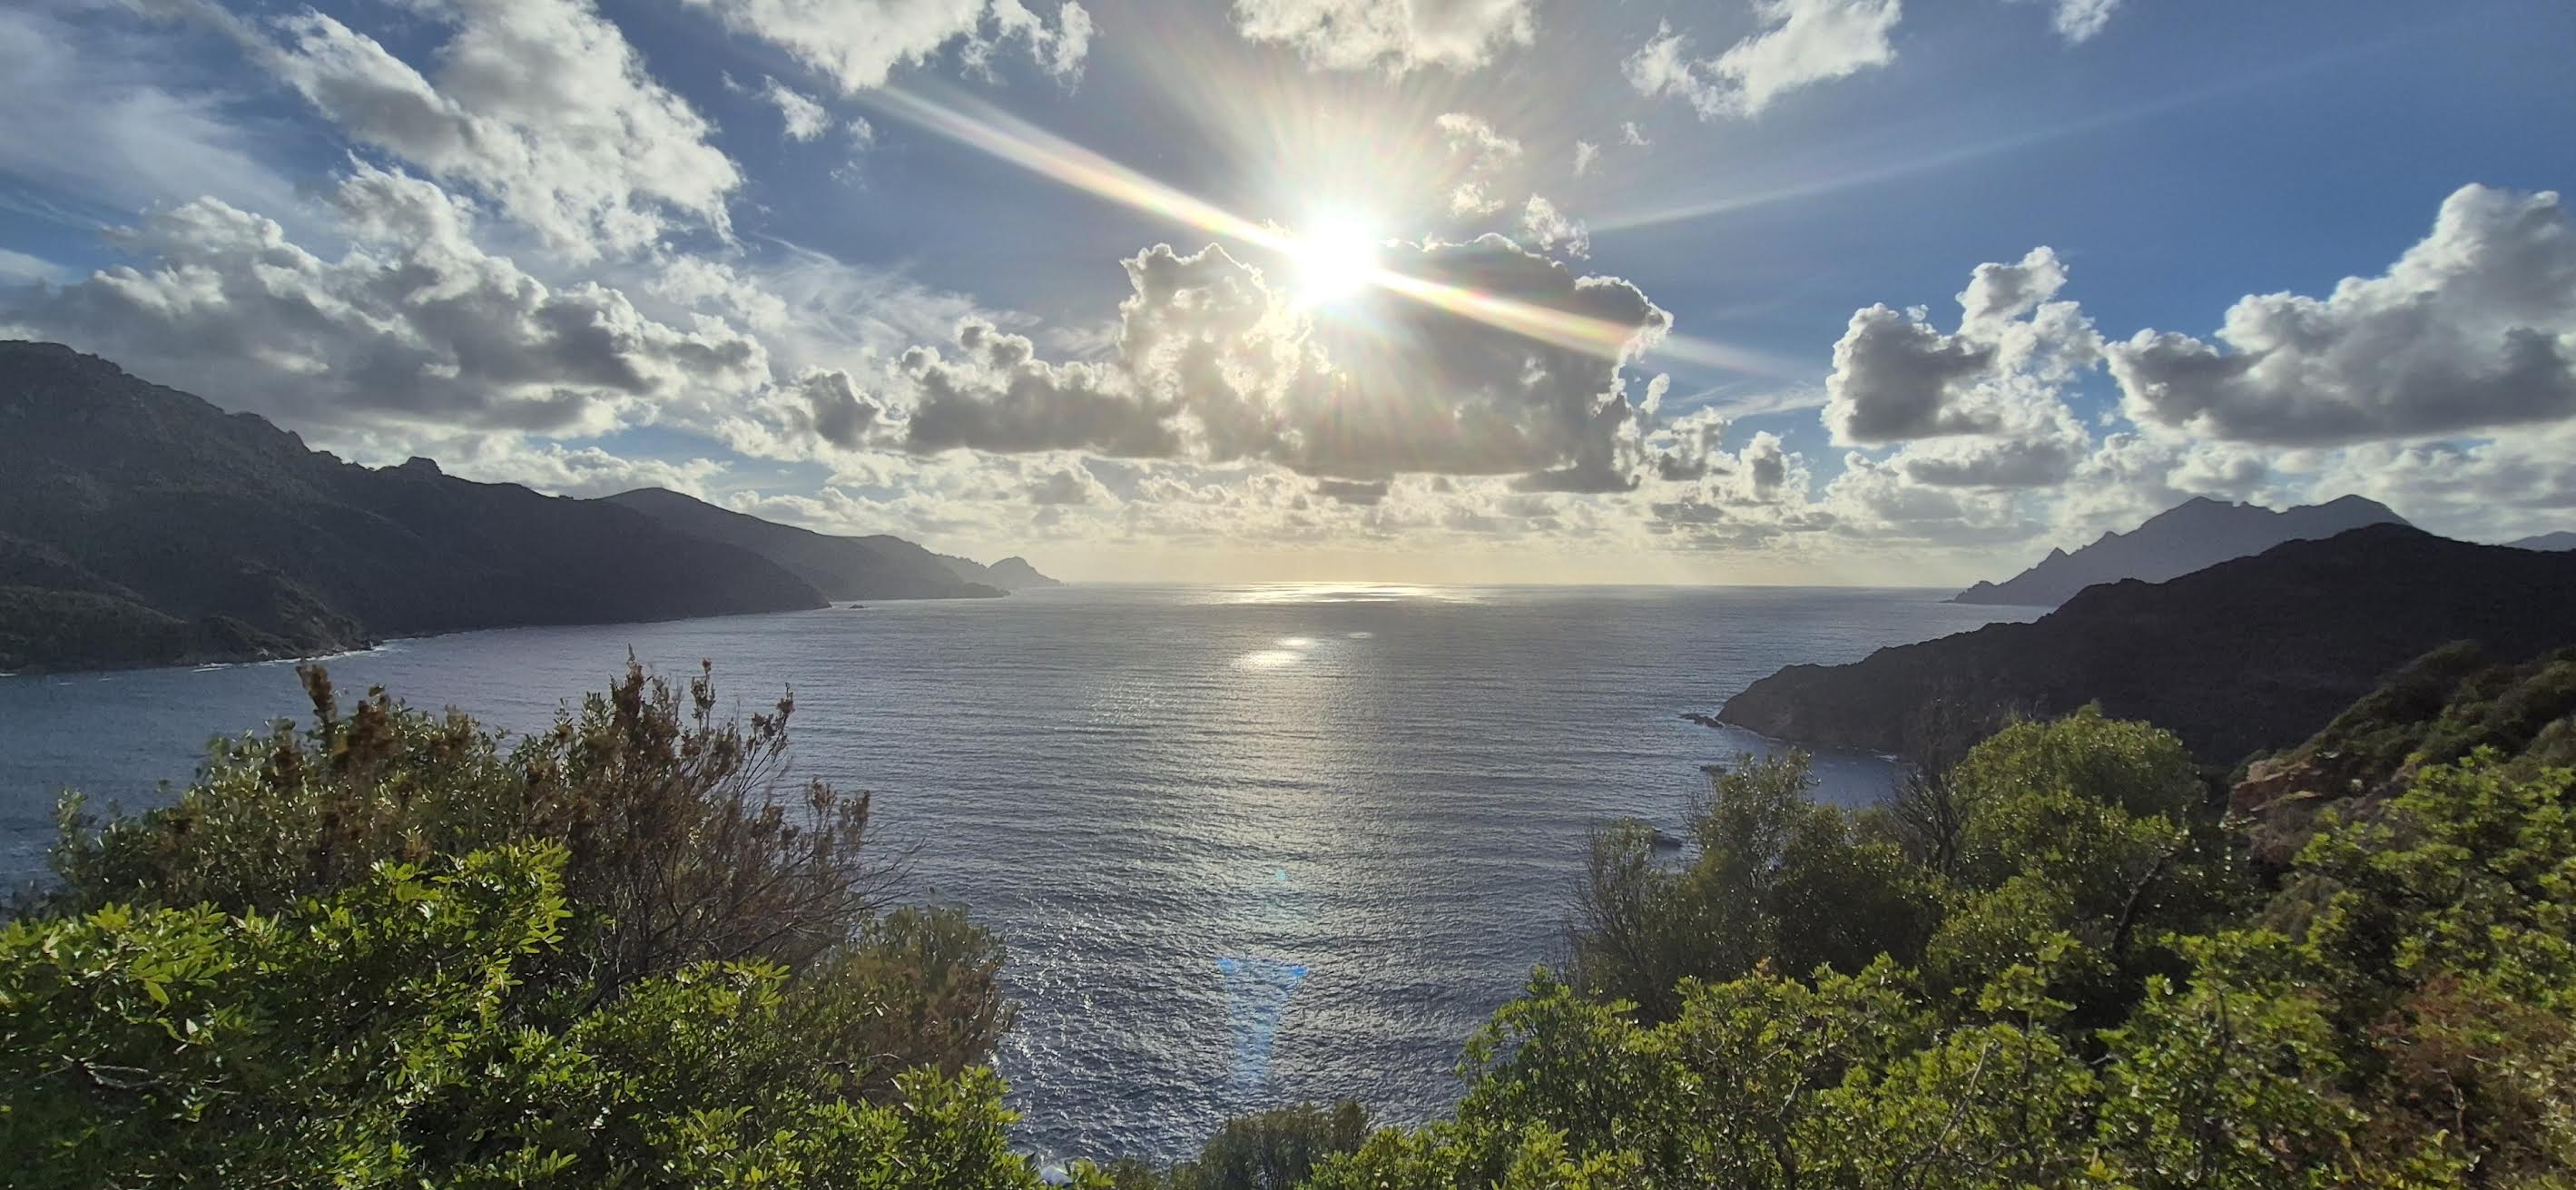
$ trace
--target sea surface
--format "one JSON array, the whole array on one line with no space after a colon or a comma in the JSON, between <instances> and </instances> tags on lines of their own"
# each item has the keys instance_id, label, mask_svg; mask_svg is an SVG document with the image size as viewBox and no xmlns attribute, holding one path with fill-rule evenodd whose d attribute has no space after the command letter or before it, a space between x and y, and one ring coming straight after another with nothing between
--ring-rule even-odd
<instances>
[{"instance_id":1,"label":"sea surface","mask_svg":"<svg viewBox=\"0 0 2576 1190\"><path fill-rule=\"evenodd\" d=\"M712 658L724 698L753 711L792 685L797 772L874 793L882 841L909 849L914 897L965 903L1010 943L1009 982L1022 1011L1001 1063L1023 1112L1022 1143L1044 1158L1187 1155L1226 1114L1277 1103L1357 1097L1390 1122L1433 1118L1454 1103L1460 1043L1542 963L1555 962L1587 831L1625 815L1677 828L1708 764L1769 747L1755 736L1685 723L1781 665L1852 661L1883 645L1932 638L2027 612L1946 604L1922 590L1086 585L984 601L921 602L644 625L500 630L403 641L328 662L344 694L381 684L415 704L455 706L513 731L542 727L563 699L600 687L630 654L675 674ZM0 870L12 884L38 872L55 794L68 787L136 809L163 798L155 783L186 778L210 738L297 713L302 700L291 664L0 678ZM1873 756L1824 756L1817 796L1856 805L1883 795L1891 769Z\"/></svg>"}]
</instances>

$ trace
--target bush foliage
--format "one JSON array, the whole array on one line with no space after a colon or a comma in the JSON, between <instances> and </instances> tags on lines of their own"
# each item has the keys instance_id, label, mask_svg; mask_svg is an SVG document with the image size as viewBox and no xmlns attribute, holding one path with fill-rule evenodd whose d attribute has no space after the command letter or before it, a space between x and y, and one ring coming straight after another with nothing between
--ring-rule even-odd
<instances>
[{"instance_id":1,"label":"bush foliage","mask_svg":"<svg viewBox=\"0 0 2576 1190\"><path fill-rule=\"evenodd\" d=\"M1616 824L1593 839L1562 976L1543 971L1466 1046L1464 1099L1446 1121L1372 1131L1357 1104L1284 1108L1232 1121L1190 1163L1074 1168L1069 1180L1096 1190L1577 1190L1616 1187L2576 1187L2576 771L2555 765L2569 729L2565 657L2506 672L2437 654L2336 724L2337 748L2388 767L2385 792L2323 806L2293 860L2256 862L2241 824L2170 734L2093 713L2015 724L1912 775L1888 806L1856 813L1814 803L1805 756L1744 761L1714 778L1677 863L1642 824ZM68 807L55 887L0 933L0 1141L18 1185L1034 1187L987 1059L1010 1021L999 942L955 908L885 906L894 868L868 853L867 798L786 779L787 699L743 724L721 719L704 671L682 691L633 668L540 735L512 743L460 716L418 713L376 691L346 710L313 670L314 723L224 743L172 807L99 821Z\"/></svg>"},{"instance_id":2,"label":"bush foliage","mask_svg":"<svg viewBox=\"0 0 2576 1190\"><path fill-rule=\"evenodd\" d=\"M1467 1093L1452 1121L1379 1133L1309 1182L1319 1190L1461 1187L2383 1187L2576 1186L2576 772L2510 763L2490 750L2419 771L2404 792L2364 813L2334 814L2277 884L2260 888L2210 794L2169 735L2091 713L2006 728L1933 783L1956 812L1839 811L1806 803L1803 757L1739 765L1693 818L1699 854L1678 870L1657 864L1636 827L1597 839L1566 981L1543 973L1470 1044ZM1921 824L1947 821L1956 838L1926 838Z\"/></svg>"},{"instance_id":3,"label":"bush foliage","mask_svg":"<svg viewBox=\"0 0 2576 1190\"><path fill-rule=\"evenodd\" d=\"M197 779L167 808L98 820L70 802L54 860L58 878L0 938L0 1149L19 1164L12 1185L1032 1186L1037 1175L1006 1143L1010 1115L988 1061L1012 1014L1000 990L1001 943L953 907L883 909L896 867L866 851L869 799L787 779L788 698L743 723L719 717L712 676L703 670L681 690L634 666L542 733L514 743L458 714L428 715L377 691L344 708L320 669L304 670L313 722L219 743Z\"/></svg>"}]
</instances>

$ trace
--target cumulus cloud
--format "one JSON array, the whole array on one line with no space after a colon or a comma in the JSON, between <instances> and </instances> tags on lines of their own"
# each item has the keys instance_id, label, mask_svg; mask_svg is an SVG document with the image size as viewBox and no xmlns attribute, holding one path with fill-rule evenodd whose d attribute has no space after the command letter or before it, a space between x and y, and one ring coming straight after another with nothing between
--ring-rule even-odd
<instances>
[{"instance_id":1,"label":"cumulus cloud","mask_svg":"<svg viewBox=\"0 0 2576 1190\"><path fill-rule=\"evenodd\" d=\"M2144 331L2107 352L2131 419L2208 438L2280 444L2320 444L2445 435L2563 419L2576 414L2576 231L2556 192L2518 193L2471 184L2445 200L2431 232L2381 276L2346 278L2324 299L2288 293L2244 297L2227 312L2213 342L2180 333Z\"/></svg>"},{"instance_id":2,"label":"cumulus cloud","mask_svg":"<svg viewBox=\"0 0 2576 1190\"><path fill-rule=\"evenodd\" d=\"M1428 65L1466 72L1483 66L1503 49L1531 44L1533 35L1532 0L1236 0L1233 10L1237 31L1248 40L1291 45L1313 65L1336 70L1382 69L1397 75Z\"/></svg>"},{"instance_id":3,"label":"cumulus cloud","mask_svg":"<svg viewBox=\"0 0 2576 1190\"><path fill-rule=\"evenodd\" d=\"M1064 81L1080 77L1093 29L1089 12L1074 0L1064 0L1052 26L1018 0L687 0L691 5L712 11L728 29L768 41L852 93L880 88L897 67L922 64L953 48L968 70L990 74L993 55L1008 43L1023 46L1041 70Z\"/></svg>"},{"instance_id":4,"label":"cumulus cloud","mask_svg":"<svg viewBox=\"0 0 2576 1190\"><path fill-rule=\"evenodd\" d=\"M909 449L926 453L961 447L1000 452L1086 449L1119 456L1156 457L1178 453L1177 435L1165 423L1169 411L1129 391L1109 369L1089 363L1050 364L1037 358L1031 340L973 320L961 326L948 350L919 346L901 357L901 375L914 394L904 442Z\"/></svg>"},{"instance_id":5,"label":"cumulus cloud","mask_svg":"<svg viewBox=\"0 0 2576 1190\"><path fill-rule=\"evenodd\" d=\"M1656 35L1624 62L1624 73L1640 95L1685 98L1703 119L1755 116L1785 93L1889 64L1895 57L1889 37L1900 17L1900 0L1752 0L1760 31L1739 41L1715 58L1692 57L1690 38L1663 23Z\"/></svg>"},{"instance_id":6,"label":"cumulus cloud","mask_svg":"<svg viewBox=\"0 0 2576 1190\"><path fill-rule=\"evenodd\" d=\"M1060 507L1086 505L1112 500L1103 485L1085 469L1077 465L1046 469L1030 477L1022 490L1030 503L1043 507Z\"/></svg>"},{"instance_id":7,"label":"cumulus cloud","mask_svg":"<svg viewBox=\"0 0 2576 1190\"><path fill-rule=\"evenodd\" d=\"M1930 325L1927 311L1874 305L1855 312L1835 347L1824 415L1837 443L1867 445L1956 435L1993 434L2067 421L2058 391L2079 370L2091 366L2100 354L2099 337L2076 303L2053 300L2066 281L2065 268L2051 249L2041 246L2015 264L1982 264L1958 298L1962 311L1959 331L1947 334Z\"/></svg>"},{"instance_id":8,"label":"cumulus cloud","mask_svg":"<svg viewBox=\"0 0 2576 1190\"><path fill-rule=\"evenodd\" d=\"M290 241L278 223L208 198L156 213L115 237L121 247L153 263L105 270L73 285L36 288L6 314L29 328L112 357L143 374L177 381L226 405L325 426L394 423L568 434L596 433L690 392L755 390L768 379L762 344L720 320L703 317L679 326L645 317L621 292L593 283L553 287L475 245L472 208L423 179L359 164L329 198L350 248L328 260Z\"/></svg>"},{"instance_id":9,"label":"cumulus cloud","mask_svg":"<svg viewBox=\"0 0 2576 1190\"><path fill-rule=\"evenodd\" d=\"M1216 463L1262 459L1320 478L1372 482L1407 473L1512 476L1528 491L1625 491L1648 464L1643 424L1651 413L1628 400L1620 360L1534 341L1443 309L1380 293L1354 322L1374 331L1358 337L1317 322L1312 310L1269 286L1258 270L1213 247L1185 256L1159 246L1125 262L1131 288L1110 359L1056 363L1040 360L1029 339L969 321L948 346L907 351L899 366L908 448L926 453L962 446L991 451L1089 450L1106 455ZM1390 247L1390 266L1415 275L1635 329L1629 355L1663 332L1670 318L1626 281L1582 275L1497 235L1469 243Z\"/></svg>"},{"instance_id":10,"label":"cumulus cloud","mask_svg":"<svg viewBox=\"0 0 2576 1190\"><path fill-rule=\"evenodd\" d=\"M863 397L849 373L837 370L811 369L796 379L792 387L804 400L804 410L812 433L826 442L844 450L856 450L867 444L883 410L874 402Z\"/></svg>"},{"instance_id":11,"label":"cumulus cloud","mask_svg":"<svg viewBox=\"0 0 2576 1190\"><path fill-rule=\"evenodd\" d=\"M421 8L444 32L427 74L330 16L309 9L260 24L242 20L202 0L152 0L158 8L182 10L231 33L278 77L359 143L393 154L439 180L471 187L571 260L641 249L660 238L676 218L727 234L727 201L743 180L734 163L708 141L713 128L687 102L654 80L617 28L580 0L459 0Z\"/></svg>"}]
</instances>

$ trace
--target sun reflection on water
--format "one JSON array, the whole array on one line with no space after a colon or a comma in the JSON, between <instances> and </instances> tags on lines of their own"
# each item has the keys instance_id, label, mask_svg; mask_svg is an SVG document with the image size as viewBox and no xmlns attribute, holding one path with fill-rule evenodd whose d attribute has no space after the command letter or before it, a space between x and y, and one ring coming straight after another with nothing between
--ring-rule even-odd
<instances>
[{"instance_id":1,"label":"sun reflection on water","mask_svg":"<svg viewBox=\"0 0 2576 1190\"><path fill-rule=\"evenodd\" d=\"M1428 602L1439 603L1467 603L1480 601L1476 592L1440 586L1392 583L1308 582L1264 584L1221 589L1212 593L1213 602L1238 604L1319 604Z\"/></svg>"}]
</instances>

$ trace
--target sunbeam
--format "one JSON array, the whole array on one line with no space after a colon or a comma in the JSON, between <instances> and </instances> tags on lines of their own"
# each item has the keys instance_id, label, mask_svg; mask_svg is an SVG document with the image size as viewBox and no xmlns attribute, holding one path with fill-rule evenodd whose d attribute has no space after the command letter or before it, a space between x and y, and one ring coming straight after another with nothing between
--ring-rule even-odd
<instances>
[{"instance_id":1,"label":"sunbeam","mask_svg":"<svg viewBox=\"0 0 2576 1190\"><path fill-rule=\"evenodd\" d=\"M869 97L885 113L1060 183L1295 262L1307 259L1307 239L1278 225L1250 220L996 109L960 96L937 102L916 93L892 87ZM1343 280L1349 288L1374 287L1547 344L1624 362L1652 352L1671 359L1738 372L1775 377L1798 375L1801 368L1748 348L1600 319L1413 276L1374 262L1346 262Z\"/></svg>"}]
</instances>

